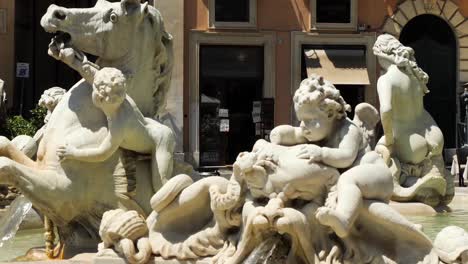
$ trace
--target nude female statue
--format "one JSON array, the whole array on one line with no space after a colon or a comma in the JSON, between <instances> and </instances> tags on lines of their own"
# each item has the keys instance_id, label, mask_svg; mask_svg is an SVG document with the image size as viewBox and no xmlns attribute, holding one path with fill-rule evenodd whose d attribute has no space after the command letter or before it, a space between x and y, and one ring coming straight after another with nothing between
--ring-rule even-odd
<instances>
[{"instance_id":1,"label":"nude female statue","mask_svg":"<svg viewBox=\"0 0 468 264\"><path fill-rule=\"evenodd\" d=\"M378 37L373 49L385 74L379 78L377 86L380 103L380 111L384 135L379 142L376 150L384 155L389 166L393 168L395 184L393 199L399 201L420 201L433 206L449 203L453 196L453 181L447 180L448 174L445 170L442 155L444 141L443 134L430 114L424 109L423 98L425 94L429 92L427 85L429 77L416 63L413 49L404 46L391 35L385 34Z\"/></svg>"}]
</instances>

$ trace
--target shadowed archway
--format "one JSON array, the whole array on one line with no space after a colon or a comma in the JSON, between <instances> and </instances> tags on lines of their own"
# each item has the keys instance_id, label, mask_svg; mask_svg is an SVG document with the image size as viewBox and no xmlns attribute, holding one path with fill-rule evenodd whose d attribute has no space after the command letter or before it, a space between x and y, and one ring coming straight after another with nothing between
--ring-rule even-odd
<instances>
[{"instance_id":1,"label":"shadowed archway","mask_svg":"<svg viewBox=\"0 0 468 264\"><path fill-rule=\"evenodd\" d=\"M456 102L457 98L457 43L455 35L452 29L448 23L440 17L430 14L424 14L412 18L403 28L399 37L401 42L406 46L410 46L415 50L415 54L418 65L429 75L429 80L428 87L431 92L424 97L424 103L426 110L430 113L441 129L444 134L445 143L445 147L452 148L456 147L457 106Z\"/></svg>"}]
</instances>

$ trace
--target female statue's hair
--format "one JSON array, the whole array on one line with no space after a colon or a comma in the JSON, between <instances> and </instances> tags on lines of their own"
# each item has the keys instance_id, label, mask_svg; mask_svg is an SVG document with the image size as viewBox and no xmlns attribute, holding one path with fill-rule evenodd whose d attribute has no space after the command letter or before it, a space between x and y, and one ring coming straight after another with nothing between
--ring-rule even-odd
<instances>
[{"instance_id":1,"label":"female statue's hair","mask_svg":"<svg viewBox=\"0 0 468 264\"><path fill-rule=\"evenodd\" d=\"M417 65L416 60L414 54L414 50L410 47L405 46L397 40L394 36L387 34L383 34L378 37L374 45L373 50L375 55L379 57L385 58L391 61L406 73L414 76L423 84L425 93L429 92L426 85L429 80L429 76Z\"/></svg>"},{"instance_id":2,"label":"female statue's hair","mask_svg":"<svg viewBox=\"0 0 468 264\"><path fill-rule=\"evenodd\" d=\"M331 82L327 81L321 76L313 74L311 76L301 82L300 86L295 93L293 99L296 112L305 104L310 104L314 103L318 104L321 109L328 110L333 110L337 115L337 119L342 119L340 118L346 117L346 111L350 111L351 109L350 105L348 105L340 94L340 92Z\"/></svg>"}]
</instances>

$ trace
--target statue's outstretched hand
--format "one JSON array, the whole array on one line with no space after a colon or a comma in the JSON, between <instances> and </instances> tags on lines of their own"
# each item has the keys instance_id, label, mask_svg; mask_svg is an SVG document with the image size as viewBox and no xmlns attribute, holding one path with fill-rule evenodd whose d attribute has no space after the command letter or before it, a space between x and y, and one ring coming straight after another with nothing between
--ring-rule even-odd
<instances>
[{"instance_id":1,"label":"statue's outstretched hand","mask_svg":"<svg viewBox=\"0 0 468 264\"><path fill-rule=\"evenodd\" d=\"M60 161L64 161L64 160L72 158L76 155L73 154L76 152L76 148L73 147L68 144L64 144L66 145L62 145L57 148L57 156L58 156Z\"/></svg>"},{"instance_id":2,"label":"statue's outstretched hand","mask_svg":"<svg viewBox=\"0 0 468 264\"><path fill-rule=\"evenodd\" d=\"M59 60L59 57L60 49L57 43L53 38L49 44L48 48L48 54L57 60Z\"/></svg>"},{"instance_id":3,"label":"statue's outstretched hand","mask_svg":"<svg viewBox=\"0 0 468 264\"><path fill-rule=\"evenodd\" d=\"M315 162L320 162L322 159L322 151L321 147L318 146L313 144L308 144L302 146L298 154L297 155L298 158L303 159L308 159L310 163Z\"/></svg>"},{"instance_id":4,"label":"statue's outstretched hand","mask_svg":"<svg viewBox=\"0 0 468 264\"><path fill-rule=\"evenodd\" d=\"M84 53L80 51L78 51L71 47L65 47L53 40L52 40L49 46L48 54L57 60L63 61L65 63L69 65L72 65L74 61L78 61L80 62L84 61L85 57Z\"/></svg>"},{"instance_id":5,"label":"statue's outstretched hand","mask_svg":"<svg viewBox=\"0 0 468 264\"><path fill-rule=\"evenodd\" d=\"M72 48L64 48L60 50L59 55L59 59L68 65L72 65L75 60L78 60L78 53Z\"/></svg>"}]
</instances>

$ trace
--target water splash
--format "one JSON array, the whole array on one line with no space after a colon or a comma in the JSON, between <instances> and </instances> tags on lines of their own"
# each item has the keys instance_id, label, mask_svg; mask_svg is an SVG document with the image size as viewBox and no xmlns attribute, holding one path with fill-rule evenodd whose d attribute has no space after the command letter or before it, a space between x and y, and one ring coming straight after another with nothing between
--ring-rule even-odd
<instances>
[{"instance_id":1,"label":"water splash","mask_svg":"<svg viewBox=\"0 0 468 264\"><path fill-rule=\"evenodd\" d=\"M5 214L0 220L0 248L8 241L13 238L18 230L20 225L32 207L32 203L28 199L21 195L14 200Z\"/></svg>"},{"instance_id":2,"label":"water splash","mask_svg":"<svg viewBox=\"0 0 468 264\"><path fill-rule=\"evenodd\" d=\"M270 263L277 264L281 264L286 263L286 260L290 246L290 243L284 239L285 238L281 236L276 234L265 240L253 250L247 258L242 264L267 264L265 263L272 264Z\"/></svg>"}]
</instances>

